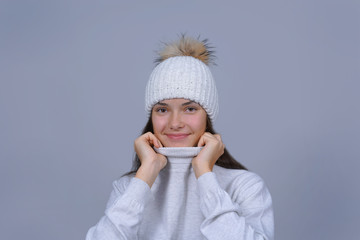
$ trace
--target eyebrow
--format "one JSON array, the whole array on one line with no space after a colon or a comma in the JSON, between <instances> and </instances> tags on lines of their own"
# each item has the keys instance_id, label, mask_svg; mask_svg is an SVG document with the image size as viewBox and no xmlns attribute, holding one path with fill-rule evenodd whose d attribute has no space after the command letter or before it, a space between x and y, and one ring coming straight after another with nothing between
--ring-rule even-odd
<instances>
[{"instance_id":1,"label":"eyebrow","mask_svg":"<svg viewBox=\"0 0 360 240\"><path fill-rule=\"evenodd\" d=\"M192 101L188 101L190 102L183 103L182 106L190 105L191 104L196 102ZM154 105L168 106L168 104L159 102Z\"/></svg>"}]
</instances>

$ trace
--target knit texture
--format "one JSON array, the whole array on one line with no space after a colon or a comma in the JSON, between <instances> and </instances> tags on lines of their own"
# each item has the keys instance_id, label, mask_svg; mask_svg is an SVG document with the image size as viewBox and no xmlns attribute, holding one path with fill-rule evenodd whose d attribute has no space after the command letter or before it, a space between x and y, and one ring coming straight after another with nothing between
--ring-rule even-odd
<instances>
[{"instance_id":1,"label":"knit texture","mask_svg":"<svg viewBox=\"0 0 360 240\"><path fill-rule=\"evenodd\" d=\"M113 182L113 190L110 196L105 214L96 225L89 229L86 240L96 240L137 239L148 240L157 239L162 240L175 239L198 240L202 239L215 240L221 239L226 240L235 239L252 240L257 239L270 240L274 238L274 223L271 196L262 179L257 175L249 171L223 168L215 165L212 172L205 173L196 179L191 163L193 158L199 153L200 147L188 148L160 148L155 150L168 158L168 164L161 171L151 188L143 181L132 176L125 176Z\"/></svg>"},{"instance_id":2,"label":"knit texture","mask_svg":"<svg viewBox=\"0 0 360 240\"><path fill-rule=\"evenodd\" d=\"M148 114L150 114L153 106L158 102L166 99L179 98L189 99L201 105L207 113L212 121L214 122L218 114L219 109L218 100L218 95L215 82L208 66L201 61L191 56L178 56L176 57L172 57L165 60L155 67L151 74L146 87L145 96L145 109Z\"/></svg>"}]
</instances>

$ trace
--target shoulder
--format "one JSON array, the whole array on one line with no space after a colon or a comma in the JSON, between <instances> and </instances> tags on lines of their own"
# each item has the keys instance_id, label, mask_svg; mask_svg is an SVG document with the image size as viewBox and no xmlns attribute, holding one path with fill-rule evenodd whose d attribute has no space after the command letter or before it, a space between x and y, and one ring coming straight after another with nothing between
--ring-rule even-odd
<instances>
[{"instance_id":1,"label":"shoulder","mask_svg":"<svg viewBox=\"0 0 360 240\"><path fill-rule=\"evenodd\" d=\"M123 195L127 187L130 183L130 182L133 177L132 175L125 175L113 181L112 184L113 189L112 190L109 199L107 203L106 209L110 207L115 201L119 196Z\"/></svg>"}]
</instances>

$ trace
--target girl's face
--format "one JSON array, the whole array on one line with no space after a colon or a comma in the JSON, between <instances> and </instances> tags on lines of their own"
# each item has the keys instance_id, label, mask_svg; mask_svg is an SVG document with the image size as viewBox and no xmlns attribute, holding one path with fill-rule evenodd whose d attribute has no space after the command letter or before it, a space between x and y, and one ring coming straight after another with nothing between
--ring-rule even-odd
<instances>
[{"instance_id":1,"label":"girl's face","mask_svg":"<svg viewBox=\"0 0 360 240\"><path fill-rule=\"evenodd\" d=\"M196 146L200 138L206 130L206 119L207 115L204 109L198 104L190 100L178 98L160 101L159 103L155 104L152 110L152 123L155 136L160 140L164 147L192 147Z\"/></svg>"}]
</instances>

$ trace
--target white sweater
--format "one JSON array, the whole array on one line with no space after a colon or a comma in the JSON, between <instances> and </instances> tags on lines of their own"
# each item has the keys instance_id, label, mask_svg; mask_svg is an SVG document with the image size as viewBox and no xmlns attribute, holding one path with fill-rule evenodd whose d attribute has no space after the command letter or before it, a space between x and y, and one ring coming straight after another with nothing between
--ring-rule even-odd
<instances>
[{"instance_id":1,"label":"white sweater","mask_svg":"<svg viewBox=\"0 0 360 240\"><path fill-rule=\"evenodd\" d=\"M96 225L89 229L85 240L148 239L155 240L170 239L217 239L221 240L234 239L250 240L261 239L274 239L274 223L271 196L262 179L257 175L249 171L223 168L215 165L212 172L204 173L197 180L191 165L192 158L198 154L201 148L190 148L164 148L154 149L159 153L167 156L168 162L166 166L160 173L151 188L142 180L133 176L125 176L113 182L113 189L106 208L105 214Z\"/></svg>"}]
</instances>

